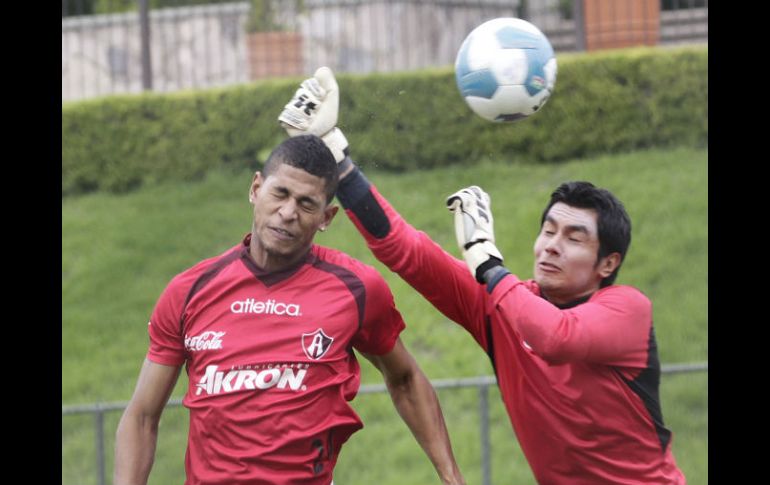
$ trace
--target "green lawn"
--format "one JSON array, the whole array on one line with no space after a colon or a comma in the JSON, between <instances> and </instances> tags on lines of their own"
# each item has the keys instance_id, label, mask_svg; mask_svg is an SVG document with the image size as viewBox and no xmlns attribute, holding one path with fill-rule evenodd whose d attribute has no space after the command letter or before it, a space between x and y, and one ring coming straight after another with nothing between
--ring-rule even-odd
<instances>
[{"instance_id":1,"label":"green lawn","mask_svg":"<svg viewBox=\"0 0 770 485\"><path fill-rule=\"evenodd\" d=\"M446 196L465 185L480 184L492 197L497 240L509 268L523 278L531 278L532 248L541 212L553 188L564 180L589 180L614 192L625 204L633 223L633 242L617 282L638 287L652 299L660 354L663 364L706 361L708 357L708 151L675 149L646 151L554 165L516 165L489 163L394 175L366 169L367 175L407 219L456 255L452 219L443 202ZM146 323L158 296L172 276L204 258L218 254L238 242L249 229L251 213L247 198L251 174L215 172L197 184L163 184L124 195L95 194L62 200L62 404L129 400L147 345ZM337 247L380 269L393 288L397 304L408 324L402 338L431 379L491 375L487 357L462 328L448 321L398 278L373 259L350 222L341 212L328 231L318 236L318 243ZM343 449L336 472L338 484L408 484L437 483L431 467L384 394L359 396L353 403L367 425ZM663 376L662 403L666 425L674 431L673 452L690 483L707 484L708 416L707 373ZM458 461L469 483L481 482L477 392L472 389L439 391ZM490 391L493 484L534 484L505 414L496 389ZM62 484L96 484L92 417L67 417L62 420ZM187 411L174 407L164 415L151 484L182 483ZM112 449L118 413L112 413L105 421L108 473L111 477ZM382 382L376 370L364 362L362 383ZM181 378L173 397L181 397L187 384Z\"/></svg>"}]
</instances>

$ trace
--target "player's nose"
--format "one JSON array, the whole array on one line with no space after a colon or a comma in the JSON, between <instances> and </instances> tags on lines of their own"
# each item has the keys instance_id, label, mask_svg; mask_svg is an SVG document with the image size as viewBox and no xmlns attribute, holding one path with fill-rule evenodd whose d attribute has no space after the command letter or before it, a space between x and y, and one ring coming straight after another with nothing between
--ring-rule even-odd
<instances>
[{"instance_id":1,"label":"player's nose","mask_svg":"<svg viewBox=\"0 0 770 485\"><path fill-rule=\"evenodd\" d=\"M281 218L286 221L290 221L296 219L298 214L297 215L297 211L298 207L297 202L290 198L283 202L278 211Z\"/></svg>"}]
</instances>

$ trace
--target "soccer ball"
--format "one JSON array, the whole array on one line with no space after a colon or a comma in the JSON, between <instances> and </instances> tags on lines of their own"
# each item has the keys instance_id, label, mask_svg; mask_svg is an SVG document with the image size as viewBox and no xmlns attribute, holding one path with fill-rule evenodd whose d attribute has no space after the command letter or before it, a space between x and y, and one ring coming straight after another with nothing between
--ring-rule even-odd
<instances>
[{"instance_id":1,"label":"soccer ball","mask_svg":"<svg viewBox=\"0 0 770 485\"><path fill-rule=\"evenodd\" d=\"M512 122L528 117L537 111L546 103L554 88L557 71L557 65L552 46L544 34L536 27L527 21L516 18L496 18L479 25L466 37L457 54L455 65L456 82L462 96L473 111L485 119L497 122Z\"/></svg>"}]
</instances>

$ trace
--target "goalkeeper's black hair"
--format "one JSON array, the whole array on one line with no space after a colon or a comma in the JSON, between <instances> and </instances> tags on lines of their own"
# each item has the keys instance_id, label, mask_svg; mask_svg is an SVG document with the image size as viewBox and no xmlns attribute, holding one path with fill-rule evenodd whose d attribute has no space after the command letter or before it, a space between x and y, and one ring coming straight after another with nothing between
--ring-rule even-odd
<instances>
[{"instance_id":1,"label":"goalkeeper's black hair","mask_svg":"<svg viewBox=\"0 0 770 485\"><path fill-rule=\"evenodd\" d=\"M630 245L631 239L631 221L622 203L608 190L596 187L589 182L581 181L573 181L561 184L552 194L549 202L542 215L541 222L541 228L551 207L559 201L570 206L583 209L594 209L597 214L597 226L599 242L598 260L614 252L620 253L621 258L620 263L613 273L601 281L600 288L613 284Z\"/></svg>"},{"instance_id":2,"label":"goalkeeper's black hair","mask_svg":"<svg viewBox=\"0 0 770 485\"><path fill-rule=\"evenodd\" d=\"M333 200L338 184L337 164L333 154L320 137L313 135L300 135L285 140L273 150L264 165L262 172L265 178L275 172L279 165L285 164L305 171L324 180L324 189L328 204Z\"/></svg>"}]
</instances>

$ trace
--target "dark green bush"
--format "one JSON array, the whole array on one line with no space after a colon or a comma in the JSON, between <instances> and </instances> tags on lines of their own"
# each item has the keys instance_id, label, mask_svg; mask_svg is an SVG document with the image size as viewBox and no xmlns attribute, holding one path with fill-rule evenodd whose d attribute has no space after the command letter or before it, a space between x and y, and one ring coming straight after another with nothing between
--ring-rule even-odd
<instances>
[{"instance_id":1,"label":"dark green bush","mask_svg":"<svg viewBox=\"0 0 770 485\"><path fill-rule=\"evenodd\" d=\"M362 165L397 171L487 159L508 160L513 163L551 162L655 146L706 146L708 137L708 51L706 46L678 48L643 48L560 55L556 89L543 110L530 118L510 124L490 123L473 114L459 95L451 67L402 73L337 76L342 91L339 124L350 140L352 157ZM257 168L272 148L286 136L275 119L302 79L291 78L213 90L111 97L62 106L62 195L98 190L124 192L145 183L166 180L195 180L214 167Z\"/></svg>"}]
</instances>

